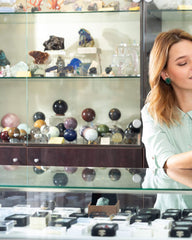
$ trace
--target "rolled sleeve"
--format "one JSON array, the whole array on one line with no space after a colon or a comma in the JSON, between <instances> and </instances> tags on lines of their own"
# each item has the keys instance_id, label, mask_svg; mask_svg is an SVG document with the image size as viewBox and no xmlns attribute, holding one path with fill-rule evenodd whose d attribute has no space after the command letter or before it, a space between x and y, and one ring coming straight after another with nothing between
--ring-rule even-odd
<instances>
[{"instance_id":1,"label":"rolled sleeve","mask_svg":"<svg viewBox=\"0 0 192 240\"><path fill-rule=\"evenodd\" d=\"M142 141L145 145L146 153L147 160L149 167L156 168L162 168L164 165L167 159L176 153L174 146L171 143L170 138L166 131L167 130L160 125L155 123L153 119L150 115L147 110L147 106L144 106L144 107L141 112L142 119L143 125Z\"/></svg>"}]
</instances>

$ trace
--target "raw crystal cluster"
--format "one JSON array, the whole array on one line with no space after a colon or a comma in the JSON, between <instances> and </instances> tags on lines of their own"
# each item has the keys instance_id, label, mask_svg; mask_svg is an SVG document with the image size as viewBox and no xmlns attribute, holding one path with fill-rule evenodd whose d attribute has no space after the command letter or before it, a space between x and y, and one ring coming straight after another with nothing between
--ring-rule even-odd
<instances>
[{"instance_id":1,"label":"raw crystal cluster","mask_svg":"<svg viewBox=\"0 0 192 240\"><path fill-rule=\"evenodd\" d=\"M64 38L60 37L59 37L52 35L48 40L43 43L44 47L45 47L44 50L44 51L47 50L60 50L64 49Z\"/></svg>"},{"instance_id":2,"label":"raw crystal cluster","mask_svg":"<svg viewBox=\"0 0 192 240\"><path fill-rule=\"evenodd\" d=\"M79 46L84 47L93 47L94 45L94 40L91 35L89 31L85 29L80 29L79 32Z\"/></svg>"},{"instance_id":3,"label":"raw crystal cluster","mask_svg":"<svg viewBox=\"0 0 192 240\"><path fill-rule=\"evenodd\" d=\"M7 59L5 54L3 50L0 50L0 66L3 66L10 65L10 63L8 59Z\"/></svg>"},{"instance_id":4,"label":"raw crystal cluster","mask_svg":"<svg viewBox=\"0 0 192 240\"><path fill-rule=\"evenodd\" d=\"M30 51L29 54L31 56L34 58L34 63L37 64L46 64L44 63L48 60L49 54L45 52L37 51Z\"/></svg>"}]
</instances>

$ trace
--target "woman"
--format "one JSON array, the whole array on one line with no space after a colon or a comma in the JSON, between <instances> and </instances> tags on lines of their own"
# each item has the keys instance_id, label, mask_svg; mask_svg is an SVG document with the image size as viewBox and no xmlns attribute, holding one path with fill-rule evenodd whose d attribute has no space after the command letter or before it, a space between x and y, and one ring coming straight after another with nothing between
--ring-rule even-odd
<instances>
[{"instance_id":1,"label":"woman","mask_svg":"<svg viewBox=\"0 0 192 240\"><path fill-rule=\"evenodd\" d=\"M149 67L149 79L151 90L146 100L146 103L141 112L143 124L143 131L142 140L145 146L147 159L149 167L162 168L192 168L192 35L180 29L175 29L167 32L160 33L155 40L153 47L150 54Z\"/></svg>"}]
</instances>

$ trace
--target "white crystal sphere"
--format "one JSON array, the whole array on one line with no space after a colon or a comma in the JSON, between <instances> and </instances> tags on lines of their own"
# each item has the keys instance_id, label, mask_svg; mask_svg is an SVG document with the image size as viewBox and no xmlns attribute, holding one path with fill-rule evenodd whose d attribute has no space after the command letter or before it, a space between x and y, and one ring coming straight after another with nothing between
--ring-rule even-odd
<instances>
[{"instance_id":1,"label":"white crystal sphere","mask_svg":"<svg viewBox=\"0 0 192 240\"><path fill-rule=\"evenodd\" d=\"M97 130L96 130L92 128L87 128L85 129L83 134L85 139L88 141L94 141L98 138L98 134Z\"/></svg>"}]
</instances>

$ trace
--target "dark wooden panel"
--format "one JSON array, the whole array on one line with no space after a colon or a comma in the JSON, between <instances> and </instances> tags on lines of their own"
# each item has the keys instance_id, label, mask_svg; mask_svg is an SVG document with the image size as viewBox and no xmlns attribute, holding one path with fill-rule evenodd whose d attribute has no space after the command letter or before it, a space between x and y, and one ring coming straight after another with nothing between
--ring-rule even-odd
<instances>
[{"instance_id":1,"label":"dark wooden panel","mask_svg":"<svg viewBox=\"0 0 192 240\"><path fill-rule=\"evenodd\" d=\"M28 147L28 164L31 165L59 166L77 166L81 167L81 166L115 167L124 167L141 168L143 165L143 148L138 146L139 147L109 146L87 146L81 145L83 146L60 146L62 147L57 146L47 147L48 146L36 147L34 146Z\"/></svg>"},{"instance_id":2,"label":"dark wooden panel","mask_svg":"<svg viewBox=\"0 0 192 240\"><path fill-rule=\"evenodd\" d=\"M16 146L11 145L7 146L0 146L0 165L26 165L27 163L27 151L25 146Z\"/></svg>"}]
</instances>

